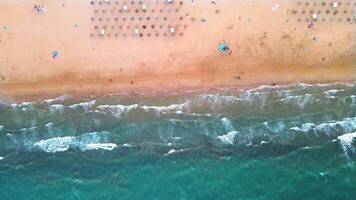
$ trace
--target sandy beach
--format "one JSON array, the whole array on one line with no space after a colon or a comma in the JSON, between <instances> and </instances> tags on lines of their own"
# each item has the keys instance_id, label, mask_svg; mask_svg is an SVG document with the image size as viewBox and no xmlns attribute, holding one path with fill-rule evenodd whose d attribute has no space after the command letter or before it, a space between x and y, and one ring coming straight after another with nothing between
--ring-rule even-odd
<instances>
[{"instance_id":1,"label":"sandy beach","mask_svg":"<svg viewBox=\"0 0 356 200\"><path fill-rule=\"evenodd\" d=\"M220 87L250 87L263 84L282 84L299 82L316 83L356 80L356 34L355 1L341 0L337 6L319 1L310 4L306 1L231 1L175 1L171 4L164 1L146 1L140 2L68 0L58 1L41 1L1 0L0 5L0 93L11 97L33 95L52 96L68 93L85 95L125 91L134 93L135 91L172 90ZM219 49L222 44L226 47L226 52ZM40 10L34 8L35 4L40 6Z\"/></svg>"},{"instance_id":2,"label":"sandy beach","mask_svg":"<svg viewBox=\"0 0 356 200\"><path fill-rule=\"evenodd\" d=\"M143 200L310 200L355 200L356 192L356 0L0 0L0 200Z\"/></svg>"}]
</instances>

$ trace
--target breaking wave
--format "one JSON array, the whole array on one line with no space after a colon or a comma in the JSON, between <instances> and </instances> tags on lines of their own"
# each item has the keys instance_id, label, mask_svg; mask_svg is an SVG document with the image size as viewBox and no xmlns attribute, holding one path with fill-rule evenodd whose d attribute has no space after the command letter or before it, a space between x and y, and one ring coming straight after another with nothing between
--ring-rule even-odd
<instances>
[{"instance_id":1,"label":"breaking wave","mask_svg":"<svg viewBox=\"0 0 356 200\"><path fill-rule=\"evenodd\" d=\"M17 146L17 150L38 151L43 151L49 153L53 153L64 152L70 150L78 150L82 151L95 150L103 149L101 150L114 150L117 146L116 144L108 142L108 132L93 132L91 133L87 133L77 136L69 136L57 137L46 139L38 140L36 136L28 137L17 137L13 135L7 135L11 140L11 142ZM24 134L28 134L25 129L23 129Z\"/></svg>"},{"instance_id":2,"label":"breaking wave","mask_svg":"<svg viewBox=\"0 0 356 200\"><path fill-rule=\"evenodd\" d=\"M49 153L54 153L67 151L71 149L79 149L80 151L95 150L100 150L98 149L107 150L112 150L117 147L117 145L113 143L101 143L107 141L107 137L104 135L108 133L102 133L94 132L92 133L87 133L76 137L72 136L59 137L42 140L39 141L34 143L33 146L35 149L39 149Z\"/></svg>"},{"instance_id":3,"label":"breaking wave","mask_svg":"<svg viewBox=\"0 0 356 200\"><path fill-rule=\"evenodd\" d=\"M339 140L345 155L348 159L350 159L349 154L349 152L354 153L355 153L355 149L352 145L354 140L356 137L356 132L352 132L354 133L349 133L339 136L338 137Z\"/></svg>"},{"instance_id":4,"label":"breaking wave","mask_svg":"<svg viewBox=\"0 0 356 200\"><path fill-rule=\"evenodd\" d=\"M198 149L203 146L213 149L236 151L243 149L265 147L285 149L290 149L317 144L338 138L342 142L343 150L350 152L350 147L343 136L356 132L356 83L337 83L335 84L299 84L280 86L263 86L249 90L227 89L214 93L204 92L195 94L138 97L134 98L123 95L111 95L89 99L79 99L66 95L57 98L44 100L40 102L6 103L0 104L0 155L4 156L11 152L29 151L33 152L40 151L55 153L68 151L111 150L118 149L122 147L162 153L164 155L178 154L184 152L188 149Z\"/></svg>"},{"instance_id":5,"label":"breaking wave","mask_svg":"<svg viewBox=\"0 0 356 200\"><path fill-rule=\"evenodd\" d=\"M300 128L299 127L295 127L289 128L292 130L301 132L306 133L324 133L329 135L336 134L342 134L349 133L353 131L356 131L356 117L354 118L346 118L340 121L330 122L324 123L317 125L313 123L308 123L302 124Z\"/></svg>"}]
</instances>

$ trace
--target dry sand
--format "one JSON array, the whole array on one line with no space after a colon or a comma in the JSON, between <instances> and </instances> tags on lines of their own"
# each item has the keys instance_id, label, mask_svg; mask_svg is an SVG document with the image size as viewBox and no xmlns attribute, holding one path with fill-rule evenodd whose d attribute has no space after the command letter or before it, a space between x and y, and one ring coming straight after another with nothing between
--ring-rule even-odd
<instances>
[{"instance_id":1,"label":"dry sand","mask_svg":"<svg viewBox=\"0 0 356 200\"><path fill-rule=\"evenodd\" d=\"M89 0L62 0L58 1L44 0L0 0L0 91L1 95L17 96L42 94L48 96L66 93L87 94L105 93L119 91L148 91L166 89L174 91L185 88L207 88L217 86L247 87L262 84L278 84L298 82L327 82L356 80L356 1L341 0L336 8L328 1L319 1L269 0L244 1L236 0L201 1L182 0L183 6L177 0L173 4L165 4L164 1L143 0L141 5L138 0L131 2L109 0L110 5L103 1L95 0L93 6ZM231 54L224 55L217 49L223 41L232 49ZM47 12L38 14L34 9L35 3L44 7ZM54 51L59 52L56 58L51 57ZM174 27L174 35L169 31ZM129 11L123 10L126 4ZM147 10L143 12L143 4ZM135 34L136 26L139 33ZM314 20L312 14L317 14Z\"/></svg>"}]
</instances>

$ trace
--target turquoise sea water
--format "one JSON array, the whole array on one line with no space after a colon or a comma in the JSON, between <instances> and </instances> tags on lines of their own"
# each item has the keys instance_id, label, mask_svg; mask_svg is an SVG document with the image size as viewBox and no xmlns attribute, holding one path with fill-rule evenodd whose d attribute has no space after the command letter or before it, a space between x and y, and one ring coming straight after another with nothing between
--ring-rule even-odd
<instances>
[{"instance_id":1,"label":"turquoise sea water","mask_svg":"<svg viewBox=\"0 0 356 200\"><path fill-rule=\"evenodd\" d=\"M129 97L123 93L85 99L72 97L68 95L35 103L31 102L15 103L3 100L0 106L0 199L138 199L355 199L356 195L356 107L356 82L318 85L298 84L282 86L264 86L252 90L224 89L177 94L170 94Z\"/></svg>"}]
</instances>

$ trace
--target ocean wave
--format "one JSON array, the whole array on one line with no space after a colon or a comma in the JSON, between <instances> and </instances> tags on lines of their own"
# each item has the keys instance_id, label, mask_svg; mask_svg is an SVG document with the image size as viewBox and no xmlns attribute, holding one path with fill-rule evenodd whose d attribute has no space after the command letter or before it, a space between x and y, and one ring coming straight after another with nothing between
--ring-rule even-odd
<instances>
[{"instance_id":1,"label":"ocean wave","mask_svg":"<svg viewBox=\"0 0 356 200\"><path fill-rule=\"evenodd\" d=\"M232 145L234 142L236 135L238 135L238 132L236 131L231 131L227 133L227 134L216 137L221 140L224 144L228 144Z\"/></svg>"},{"instance_id":2,"label":"ocean wave","mask_svg":"<svg viewBox=\"0 0 356 200\"><path fill-rule=\"evenodd\" d=\"M293 127L289 129L297 132L310 133L310 132L315 133L324 133L329 135L334 134L338 135L348 133L355 131L356 131L356 117L354 118L346 118L340 121L331 122L319 124L320 125L316 125L313 123L305 123L300 126L302 127Z\"/></svg>"},{"instance_id":3,"label":"ocean wave","mask_svg":"<svg viewBox=\"0 0 356 200\"><path fill-rule=\"evenodd\" d=\"M71 146L71 145L75 144L75 137L72 137L69 136L65 137L60 137L43 140L42 140L38 142L34 143L34 147L38 148L46 152L51 153L63 152L69 150L69 149Z\"/></svg>"},{"instance_id":4,"label":"ocean wave","mask_svg":"<svg viewBox=\"0 0 356 200\"><path fill-rule=\"evenodd\" d=\"M45 124L45 127L50 128L54 126L54 123L52 122L48 122L50 123Z\"/></svg>"},{"instance_id":5,"label":"ocean wave","mask_svg":"<svg viewBox=\"0 0 356 200\"><path fill-rule=\"evenodd\" d=\"M280 89L288 87L288 85L262 85L260 86L259 86L255 88L247 90L245 91L248 92L254 92L258 91L256 92L263 91L270 91L278 89Z\"/></svg>"},{"instance_id":6,"label":"ocean wave","mask_svg":"<svg viewBox=\"0 0 356 200\"><path fill-rule=\"evenodd\" d=\"M336 83L320 84L301 83L295 83L283 85L262 85L255 88L250 89L246 90L246 92L250 92L269 91L274 91L284 89L300 89L302 90L311 88L316 87L323 88L339 86L348 87L354 87L354 86L356 83L356 82L334 82Z\"/></svg>"},{"instance_id":7,"label":"ocean wave","mask_svg":"<svg viewBox=\"0 0 356 200\"><path fill-rule=\"evenodd\" d=\"M96 99L70 105L68 107L76 111L93 112L109 113L116 117L121 117L122 114L139 109L156 115L173 113L178 114L188 114L197 116L200 114L216 114L221 112L230 111L228 109L234 106L239 106L243 109L253 106L253 110L257 111L266 108L268 109L273 106L284 105L288 106L295 105L300 109L304 109L307 105L314 105L323 106L332 103L336 103L339 105L353 106L356 102L356 96L351 94L353 89L344 88L350 85L355 86L350 83L346 84L336 83L338 84L329 84L321 86L301 83L297 84L272 86L266 85L249 90L244 91L238 90L234 91L228 90L222 94L201 94L190 96L186 96L182 99L177 99L178 103L172 103L169 105L148 105L144 103L127 105L115 104L97 105ZM51 113L56 114L61 113L67 106L57 102L69 98L64 95L64 97L44 100L42 103L51 104L47 107ZM20 109L25 112L30 111L36 103L33 102L25 102L18 104L11 104L14 110Z\"/></svg>"},{"instance_id":8,"label":"ocean wave","mask_svg":"<svg viewBox=\"0 0 356 200\"><path fill-rule=\"evenodd\" d=\"M118 118L122 116L122 114L128 113L133 110L136 110L141 109L145 112L152 112L156 114L157 115L170 113L174 113L179 114L188 113L188 110L184 107L188 104L185 103L183 104L174 104L166 106L151 106L135 104L131 105L101 105L96 108L98 112L110 113L114 116Z\"/></svg>"},{"instance_id":9,"label":"ocean wave","mask_svg":"<svg viewBox=\"0 0 356 200\"><path fill-rule=\"evenodd\" d=\"M149 112L149 111L153 111L157 113L165 113L176 112L180 111L183 112L187 112L186 107L186 105L190 102L185 102L187 103L179 104L174 104L166 106L143 106L139 107L146 111Z\"/></svg>"},{"instance_id":10,"label":"ocean wave","mask_svg":"<svg viewBox=\"0 0 356 200\"><path fill-rule=\"evenodd\" d=\"M351 95L350 98L351 98L351 102L352 104L356 104L356 95Z\"/></svg>"},{"instance_id":11,"label":"ocean wave","mask_svg":"<svg viewBox=\"0 0 356 200\"><path fill-rule=\"evenodd\" d=\"M18 104L14 103L10 104L10 105L13 109L26 107L29 108L33 106L34 104L35 106L35 102L23 102Z\"/></svg>"},{"instance_id":12,"label":"ocean wave","mask_svg":"<svg viewBox=\"0 0 356 200\"><path fill-rule=\"evenodd\" d=\"M106 134L108 133L102 132L91 132L93 133L88 133L78 136L70 136L58 137L42 140L39 141L33 144L33 148L40 150L50 153L64 152L73 149L78 149L82 151L95 150L101 149L106 150L112 150L118 146L113 143L107 143Z\"/></svg>"},{"instance_id":13,"label":"ocean wave","mask_svg":"<svg viewBox=\"0 0 356 200\"><path fill-rule=\"evenodd\" d=\"M96 101L97 100L91 100L91 101L79 103L71 105L68 107L74 109L81 108L86 112L88 112L91 107L95 105Z\"/></svg>"},{"instance_id":14,"label":"ocean wave","mask_svg":"<svg viewBox=\"0 0 356 200\"><path fill-rule=\"evenodd\" d=\"M285 102L283 103L298 105L298 107L303 108L307 105L310 104L312 104L315 100L316 98L310 94L303 94L305 95L289 96L288 97L278 100L281 102Z\"/></svg>"},{"instance_id":15,"label":"ocean wave","mask_svg":"<svg viewBox=\"0 0 356 200\"><path fill-rule=\"evenodd\" d=\"M145 142L158 143L165 147L165 152L172 148L178 150L187 147L192 148L196 146L211 144L226 148L239 147L243 148L249 144L258 145L267 143L271 145L278 144L294 146L303 145L311 145L333 139L343 134L347 134L356 131L355 104L356 106L355 83L350 89L348 85L338 84L331 84L319 86L308 84L297 84L281 86L263 86L250 90L244 91L233 89L206 94L196 93L187 95L163 97L159 96L134 98L122 96L99 97L95 99L80 100L74 99L64 102L57 98L46 100L38 104L31 102L25 102L17 104L1 104L0 147L0 154L24 149L29 151L36 150L48 152L60 152L75 149L79 150L98 149L108 150L116 148L115 144L128 143L122 147L138 146ZM79 132L89 132L107 129L113 137L113 141L89 139L83 143L83 136L74 136ZM20 110L31 111L24 113ZM180 138L177 141L171 138Z\"/></svg>"},{"instance_id":16,"label":"ocean wave","mask_svg":"<svg viewBox=\"0 0 356 200\"><path fill-rule=\"evenodd\" d=\"M202 103L205 103L211 105L225 105L235 103L241 100L239 97L230 95L212 94L205 94L203 95L198 95L197 98L193 98L193 100L191 101L186 102L185 104L190 104L195 105ZM189 105L185 105L187 106Z\"/></svg>"},{"instance_id":17,"label":"ocean wave","mask_svg":"<svg viewBox=\"0 0 356 200\"><path fill-rule=\"evenodd\" d=\"M354 87L356 83L355 81L352 81L348 82L340 82L326 83L320 84L322 83L314 84L314 86L321 87L330 87L341 86L350 87Z\"/></svg>"},{"instance_id":18,"label":"ocean wave","mask_svg":"<svg viewBox=\"0 0 356 200\"><path fill-rule=\"evenodd\" d=\"M225 130L230 132L235 130L235 129L232 124L232 121L229 119L225 117L221 119L221 121L225 129Z\"/></svg>"},{"instance_id":19,"label":"ocean wave","mask_svg":"<svg viewBox=\"0 0 356 200\"><path fill-rule=\"evenodd\" d=\"M34 102L23 102L17 105L20 106L25 106L29 107L34 105L36 103Z\"/></svg>"},{"instance_id":20,"label":"ocean wave","mask_svg":"<svg viewBox=\"0 0 356 200\"><path fill-rule=\"evenodd\" d=\"M166 156L177 153L182 152L187 150L183 149L180 149L178 150L172 149L170 150L166 153L163 155Z\"/></svg>"},{"instance_id":21,"label":"ocean wave","mask_svg":"<svg viewBox=\"0 0 356 200\"><path fill-rule=\"evenodd\" d=\"M333 96L337 94L338 92L342 92L345 90L342 89L338 90L340 89L333 89L325 91L324 90L324 94L327 96Z\"/></svg>"},{"instance_id":22,"label":"ocean wave","mask_svg":"<svg viewBox=\"0 0 356 200\"><path fill-rule=\"evenodd\" d=\"M221 121L225 130L225 131L229 132L227 134L216 137L224 143L224 144L228 144L232 145L234 142L235 138L238 133L235 129L233 125L231 120L225 117L221 119Z\"/></svg>"},{"instance_id":23,"label":"ocean wave","mask_svg":"<svg viewBox=\"0 0 356 200\"><path fill-rule=\"evenodd\" d=\"M138 108L138 104L133 104L135 105L127 105L129 106L121 105L101 105L97 107L97 111L101 112L110 113L114 116L119 118L120 116L121 118L122 114L127 113L133 109L134 109Z\"/></svg>"},{"instance_id":24,"label":"ocean wave","mask_svg":"<svg viewBox=\"0 0 356 200\"><path fill-rule=\"evenodd\" d=\"M63 112L64 108L64 105L58 104L52 104L54 105L50 105L49 109L52 114L59 113Z\"/></svg>"},{"instance_id":25,"label":"ocean wave","mask_svg":"<svg viewBox=\"0 0 356 200\"><path fill-rule=\"evenodd\" d=\"M52 99L47 99L42 101L41 103L44 104L51 104L55 102L62 102L71 98L74 98L69 95L65 95L67 94L63 95L62 95L56 98Z\"/></svg>"},{"instance_id":26,"label":"ocean wave","mask_svg":"<svg viewBox=\"0 0 356 200\"><path fill-rule=\"evenodd\" d=\"M129 148L134 147L134 145L127 143L125 143L121 146Z\"/></svg>"},{"instance_id":27,"label":"ocean wave","mask_svg":"<svg viewBox=\"0 0 356 200\"><path fill-rule=\"evenodd\" d=\"M85 151L88 150L97 150L99 149L108 150L110 151L116 148L118 145L114 143L89 143L91 144L86 144L84 148L81 149Z\"/></svg>"},{"instance_id":28,"label":"ocean wave","mask_svg":"<svg viewBox=\"0 0 356 200\"><path fill-rule=\"evenodd\" d=\"M24 113L28 113L32 110L34 109L35 102L23 102L18 104L14 103L10 104L10 108L11 107L13 111L17 111L20 110L24 112Z\"/></svg>"},{"instance_id":29,"label":"ocean wave","mask_svg":"<svg viewBox=\"0 0 356 200\"><path fill-rule=\"evenodd\" d=\"M281 133L284 129L285 131L286 125L284 122L280 121L272 122L267 122L267 121L262 123L263 125L264 126L270 131L274 133Z\"/></svg>"},{"instance_id":30,"label":"ocean wave","mask_svg":"<svg viewBox=\"0 0 356 200\"><path fill-rule=\"evenodd\" d=\"M354 133L350 133L338 136L338 138L342 147L344 153L347 158L349 159L349 155L348 152L351 151L353 153L355 153L355 150L352 145L353 142L356 137L356 132L352 132Z\"/></svg>"},{"instance_id":31,"label":"ocean wave","mask_svg":"<svg viewBox=\"0 0 356 200\"><path fill-rule=\"evenodd\" d=\"M319 84L301 83L296 83L281 85L262 85L252 89L246 90L246 92L266 91L273 91L283 89L295 89L295 88L299 89L303 89L315 87L325 87L339 85L348 85L348 83L344 83L338 82L337 83L325 84Z\"/></svg>"},{"instance_id":32,"label":"ocean wave","mask_svg":"<svg viewBox=\"0 0 356 200\"><path fill-rule=\"evenodd\" d=\"M323 88L339 86L347 87L351 87L355 86L356 82L355 81L352 81L348 82L342 82L324 83L317 83L313 84L309 83L295 83L283 85L281 86L283 87L285 86L290 88L291 87L295 87L303 89L305 88L318 87Z\"/></svg>"},{"instance_id":33,"label":"ocean wave","mask_svg":"<svg viewBox=\"0 0 356 200\"><path fill-rule=\"evenodd\" d=\"M262 106L266 104L268 100L269 96L270 98L270 94L269 92L259 91L255 91L253 92L245 92L240 95L242 101L247 102L251 104L255 104L256 102L256 106Z\"/></svg>"}]
</instances>

